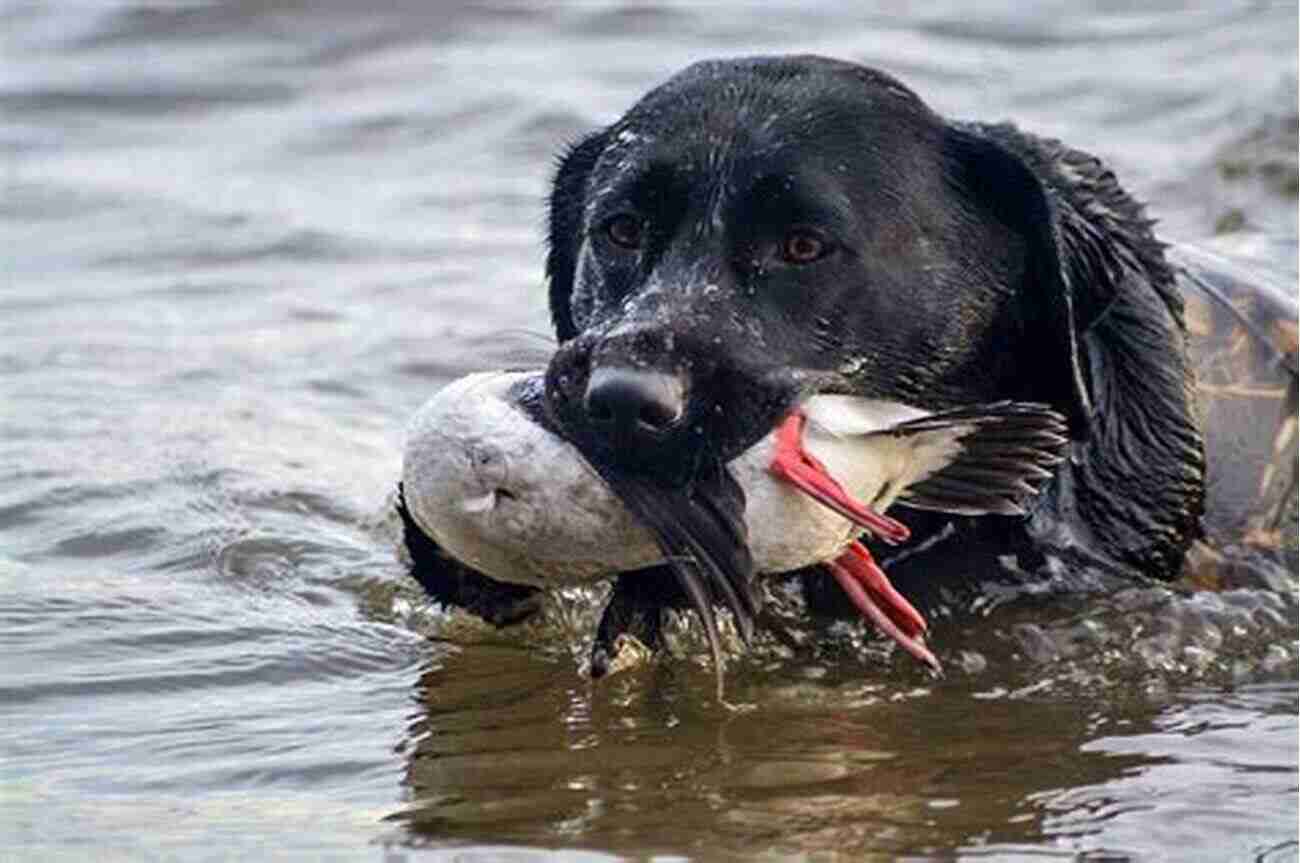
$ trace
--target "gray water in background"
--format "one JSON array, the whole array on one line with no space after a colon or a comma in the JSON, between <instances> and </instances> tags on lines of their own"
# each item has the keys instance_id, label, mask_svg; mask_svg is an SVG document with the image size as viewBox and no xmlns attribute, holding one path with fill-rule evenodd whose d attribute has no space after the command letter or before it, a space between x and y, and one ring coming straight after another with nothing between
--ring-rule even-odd
<instances>
[{"instance_id":1,"label":"gray water in background","mask_svg":"<svg viewBox=\"0 0 1300 863\"><path fill-rule=\"evenodd\" d=\"M951 673L939 682L868 644L858 651L755 660L732 669L731 692L759 709L731 716L713 705L709 669L682 658L590 686L556 632L583 631L586 611L557 606L548 631L496 634L429 609L394 559L382 511L397 475L404 420L436 387L460 373L543 355L542 202L555 151L578 134L610 120L650 86L696 58L754 52L819 52L880 66L902 78L943 114L1009 120L1106 157L1174 239L1205 239L1295 276L1296 5L1292 4L1012 4L763 4L484 4L230 1L165 4L0 2L0 612L0 847L17 859L494 859L508 842L522 861L556 848L723 859L873 858L1295 860L1297 693L1295 587L1181 594L1147 586L1105 597L1012 602L936 623L936 644Z\"/></svg>"}]
</instances>

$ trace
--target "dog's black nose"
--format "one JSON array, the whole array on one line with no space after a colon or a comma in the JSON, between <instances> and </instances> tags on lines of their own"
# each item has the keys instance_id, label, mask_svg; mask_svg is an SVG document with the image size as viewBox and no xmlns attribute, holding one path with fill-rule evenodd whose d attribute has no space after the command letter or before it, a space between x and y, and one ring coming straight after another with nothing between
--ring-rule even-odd
<instances>
[{"instance_id":1,"label":"dog's black nose","mask_svg":"<svg viewBox=\"0 0 1300 863\"><path fill-rule=\"evenodd\" d=\"M605 366L598 368L591 374L586 391L584 403L588 421L597 426L606 428L618 440L633 444L657 439L680 419L684 411L684 387L678 377L657 371Z\"/></svg>"}]
</instances>

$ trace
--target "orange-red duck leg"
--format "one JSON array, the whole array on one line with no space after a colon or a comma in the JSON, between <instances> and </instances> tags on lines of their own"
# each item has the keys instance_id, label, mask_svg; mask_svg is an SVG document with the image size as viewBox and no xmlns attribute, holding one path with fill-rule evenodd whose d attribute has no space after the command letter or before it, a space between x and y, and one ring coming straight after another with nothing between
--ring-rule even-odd
<instances>
[{"instance_id":1,"label":"orange-red duck leg","mask_svg":"<svg viewBox=\"0 0 1300 863\"><path fill-rule=\"evenodd\" d=\"M855 542L828 566L837 581L858 610L910 654L936 671L942 670L939 662L921 639L928 626L921 614L897 591L863 544ZM909 532L905 525L879 513L851 497L818 460L802 448L802 433L806 418L797 411L781 423L777 431L776 450L770 470L842 516L888 542L895 543L908 539Z\"/></svg>"}]
</instances>

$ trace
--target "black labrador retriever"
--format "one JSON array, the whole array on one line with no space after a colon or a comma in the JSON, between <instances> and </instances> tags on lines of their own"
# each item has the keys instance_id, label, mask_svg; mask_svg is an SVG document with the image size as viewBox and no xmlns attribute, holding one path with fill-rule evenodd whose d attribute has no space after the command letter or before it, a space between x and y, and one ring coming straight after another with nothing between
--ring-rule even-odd
<instances>
[{"instance_id":1,"label":"black labrador retriever","mask_svg":"<svg viewBox=\"0 0 1300 863\"><path fill-rule=\"evenodd\" d=\"M914 538L887 566L900 591L923 607L992 579L1027 579L1062 570L1044 562L1066 559L1071 571L1173 577L1197 531L1203 506L1204 453L1196 420L1180 293L1149 218L1096 157L1007 126L942 119L900 82L879 71L818 56L744 58L697 63L650 92L614 124L579 141L561 160L550 201L549 302L560 346L547 371L546 410L551 420L593 460L622 475L651 477L666 488L685 488L759 439L811 392L842 392L935 409L1006 399L1047 403L1069 418L1071 454L1025 518L908 515ZM655 641L659 606L676 602L669 579L620 578L597 640L597 653L625 628ZM455 579L423 579L437 597L456 601L458 589L474 593L480 613L508 619L527 597L526 588L492 589L461 569ZM830 604L837 594L816 571L793 575L814 603Z\"/></svg>"}]
</instances>

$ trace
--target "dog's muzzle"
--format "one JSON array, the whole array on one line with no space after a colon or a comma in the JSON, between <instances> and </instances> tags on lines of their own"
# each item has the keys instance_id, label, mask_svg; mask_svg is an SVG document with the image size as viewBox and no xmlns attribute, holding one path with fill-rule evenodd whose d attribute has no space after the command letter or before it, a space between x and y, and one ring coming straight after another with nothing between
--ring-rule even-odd
<instances>
[{"instance_id":1,"label":"dog's muzzle","mask_svg":"<svg viewBox=\"0 0 1300 863\"><path fill-rule=\"evenodd\" d=\"M685 411L685 385L679 376L657 371L618 366L602 366L590 375L586 388L583 406L589 423L593 428L601 430L612 439L632 448L652 446L668 435L683 418Z\"/></svg>"},{"instance_id":2,"label":"dog's muzzle","mask_svg":"<svg viewBox=\"0 0 1300 863\"><path fill-rule=\"evenodd\" d=\"M667 352L663 339L645 330L605 338L584 334L563 345L551 360L546 377L546 397L548 409L563 433L587 455L631 470L673 470L693 452L692 442L703 430L693 427L690 419L700 409L693 401L691 364L678 354Z\"/></svg>"},{"instance_id":3,"label":"dog's muzzle","mask_svg":"<svg viewBox=\"0 0 1300 863\"><path fill-rule=\"evenodd\" d=\"M728 461L762 438L805 395L820 388L815 380L782 365L761 365L752 359L720 350L716 338L647 327L621 330L611 336L589 331L560 346L549 364L546 377L546 410L558 428L590 460L642 474L652 474L668 485L688 481L704 458Z\"/></svg>"}]
</instances>

